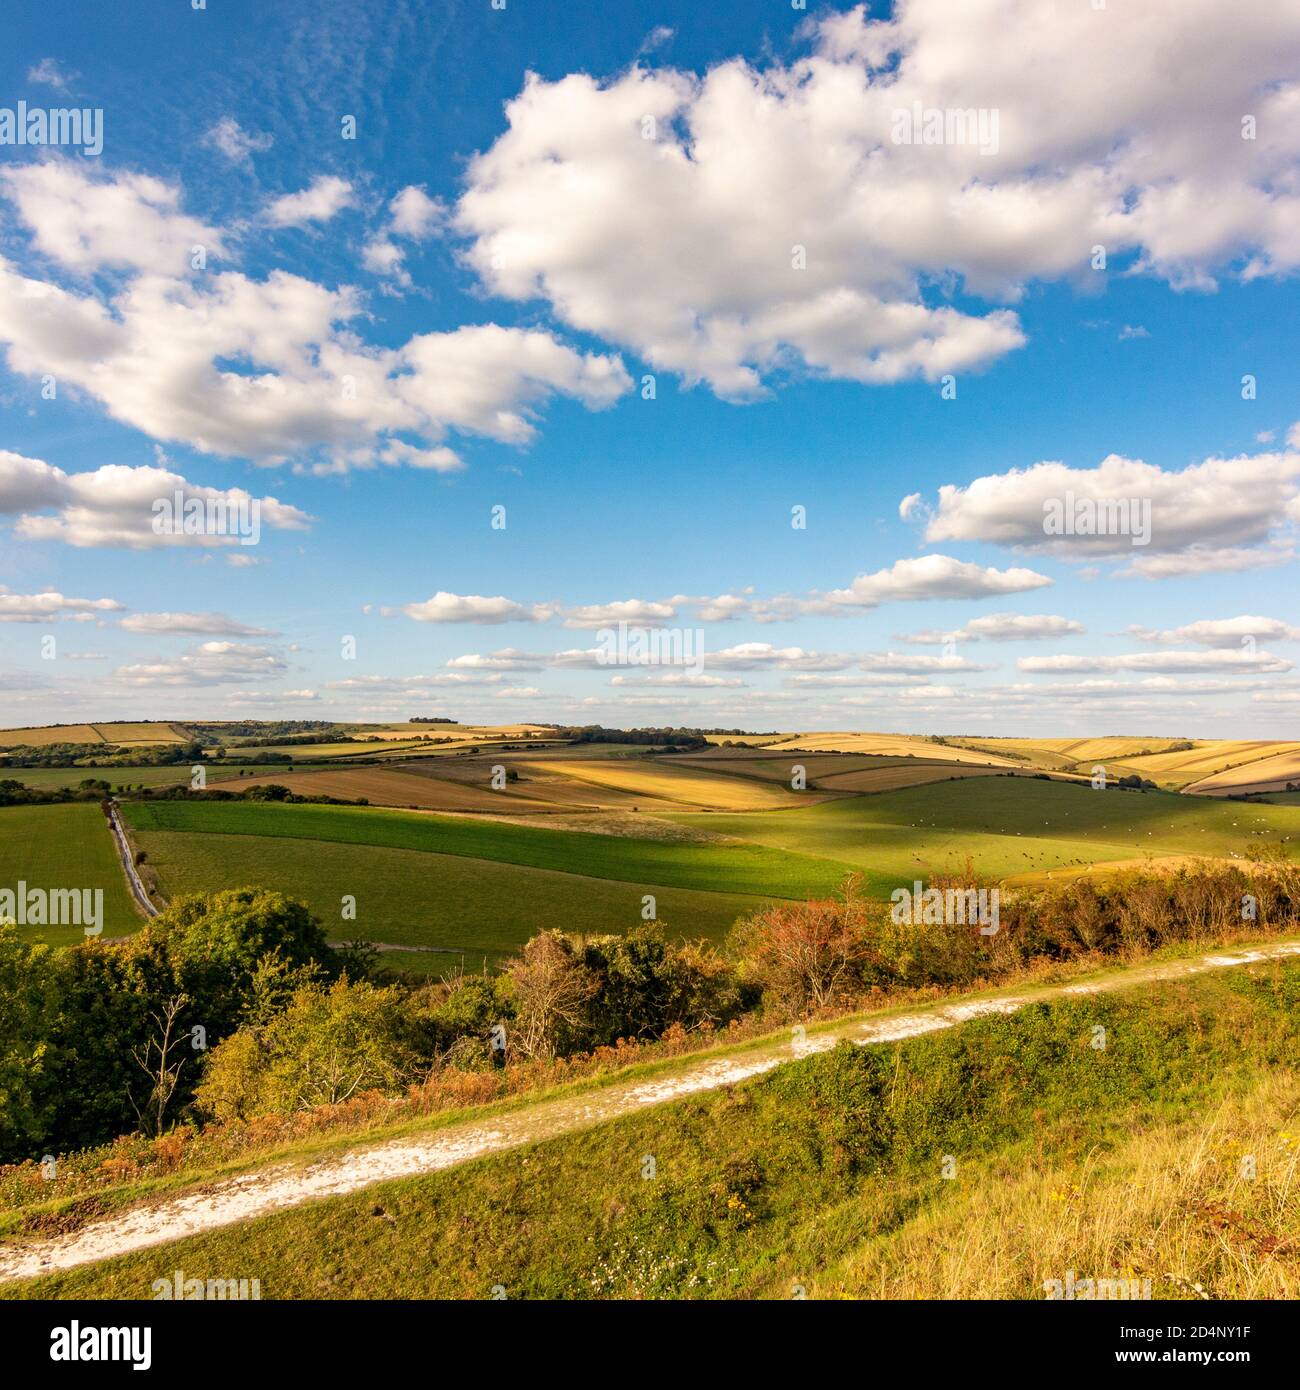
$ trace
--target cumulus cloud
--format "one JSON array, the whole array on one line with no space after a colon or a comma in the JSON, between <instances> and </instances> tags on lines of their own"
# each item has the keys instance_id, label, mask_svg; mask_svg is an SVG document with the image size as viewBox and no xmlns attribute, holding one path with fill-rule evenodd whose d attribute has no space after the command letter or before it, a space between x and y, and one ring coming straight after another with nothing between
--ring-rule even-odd
<instances>
[{"instance_id":1,"label":"cumulus cloud","mask_svg":"<svg viewBox=\"0 0 1300 1390\"><path fill-rule=\"evenodd\" d=\"M738 678L728 678L692 671L667 671L642 675L613 675L609 682L610 686L619 688L660 687L714 688L743 688L746 683Z\"/></svg>"},{"instance_id":2,"label":"cumulus cloud","mask_svg":"<svg viewBox=\"0 0 1300 1390\"><path fill-rule=\"evenodd\" d=\"M645 627L658 627L676 615L676 608L669 602L628 599L601 604L581 606L564 610L564 626L570 628L602 628L615 626L620 623Z\"/></svg>"},{"instance_id":3,"label":"cumulus cloud","mask_svg":"<svg viewBox=\"0 0 1300 1390\"><path fill-rule=\"evenodd\" d=\"M84 276L103 268L122 268L157 274L182 274L190 264L195 245L204 247L209 257L225 254L221 232L180 211L180 190L157 177L134 173L102 174L58 158L37 163L8 167L0 171L0 194L7 198L30 230L37 250L66 268Z\"/></svg>"},{"instance_id":4,"label":"cumulus cloud","mask_svg":"<svg viewBox=\"0 0 1300 1390\"><path fill-rule=\"evenodd\" d=\"M280 677L288 668L284 658L266 646L214 640L200 644L176 658L124 665L113 672L113 679L121 685L137 688L152 687L202 687L251 683Z\"/></svg>"},{"instance_id":5,"label":"cumulus cloud","mask_svg":"<svg viewBox=\"0 0 1300 1390\"><path fill-rule=\"evenodd\" d=\"M68 597L52 589L35 594L23 595L12 592L8 587L0 585L0 622L35 623L61 619L82 622L96 620L98 614L123 611L124 605L114 600L105 598L91 599Z\"/></svg>"},{"instance_id":6,"label":"cumulus cloud","mask_svg":"<svg viewBox=\"0 0 1300 1390\"><path fill-rule=\"evenodd\" d=\"M320 175L304 190L276 198L267 205L264 215L267 222L276 228L303 227L313 223L327 222L353 202L353 189L351 183L337 176Z\"/></svg>"},{"instance_id":7,"label":"cumulus cloud","mask_svg":"<svg viewBox=\"0 0 1300 1390\"><path fill-rule=\"evenodd\" d=\"M428 600L406 604L401 610L406 616L416 621L430 623L467 623L490 625L511 622L542 622L552 618L556 611L553 605L520 603L502 596L459 595L445 591L439 591Z\"/></svg>"},{"instance_id":8,"label":"cumulus cloud","mask_svg":"<svg viewBox=\"0 0 1300 1390\"><path fill-rule=\"evenodd\" d=\"M633 66L608 82L577 72L551 82L533 74L507 108L508 130L472 163L455 221L472 241L466 258L492 292L523 301L541 297L569 324L631 347L652 364L731 397L750 397L791 360L830 376L878 383L977 368L1022 345L1025 335L1010 308L976 314L936 301L932 286L956 278L968 292L1013 303L1027 281L1091 275L1092 249L1178 286L1210 287L1224 270L1249 278L1287 272L1300 264L1300 192L1297 187L1300 33L1292 0L1244 18L1217 0L1154 0L1102 10L1050 0L900 0L889 20L869 20L865 6L809 24L813 54L788 64L725 60L704 74ZM996 140L909 144L897 112L997 110ZM1257 139L1241 139L1243 114L1256 116Z\"/></svg>"},{"instance_id":9,"label":"cumulus cloud","mask_svg":"<svg viewBox=\"0 0 1300 1390\"><path fill-rule=\"evenodd\" d=\"M535 669L544 665L548 658L544 655L524 652L511 648L504 648L488 654L469 653L453 658L446 663L449 668L470 671L478 670L501 671Z\"/></svg>"},{"instance_id":10,"label":"cumulus cloud","mask_svg":"<svg viewBox=\"0 0 1300 1390\"><path fill-rule=\"evenodd\" d=\"M372 693L417 694L421 692L468 686L496 685L504 680L504 676L494 672L444 672L398 677L371 675L327 682L327 688L334 691L354 693Z\"/></svg>"},{"instance_id":11,"label":"cumulus cloud","mask_svg":"<svg viewBox=\"0 0 1300 1390\"><path fill-rule=\"evenodd\" d=\"M384 227L373 235L363 248L363 265L373 273L389 278L405 288L411 284L411 278L405 267L406 250L394 238L417 242L423 240L442 227L447 216L447 209L441 201L430 197L422 187L412 185L404 188L390 201L388 219Z\"/></svg>"},{"instance_id":12,"label":"cumulus cloud","mask_svg":"<svg viewBox=\"0 0 1300 1390\"><path fill-rule=\"evenodd\" d=\"M749 669L769 667L781 670L828 670L841 669L852 664L857 659L850 653L820 653L795 646L780 648L761 642L746 642L709 654L704 658L708 666L724 669Z\"/></svg>"},{"instance_id":13,"label":"cumulus cloud","mask_svg":"<svg viewBox=\"0 0 1300 1390\"><path fill-rule=\"evenodd\" d=\"M999 642L1038 640L1083 633L1087 630L1080 622L1057 615L1024 615L1012 613L996 613L975 618L958 628L949 631L925 630L899 636L899 640L918 645L939 645L983 640Z\"/></svg>"},{"instance_id":14,"label":"cumulus cloud","mask_svg":"<svg viewBox=\"0 0 1300 1390\"><path fill-rule=\"evenodd\" d=\"M983 541L1030 551L1052 551L1071 559L1126 556L1133 560L1126 572L1153 577L1211 568L1251 567L1269 554L1247 547L1266 542L1278 527L1295 518L1300 492L1300 450L1225 458L1212 457L1178 471L1111 454L1093 468L1072 468L1061 462L1044 461L1027 468L981 477L965 486L945 485L939 489L937 508L929 514L923 535L928 542ZM1055 505L1092 506L1100 510L1115 502L1137 502L1149 508L1150 539L1137 556L1132 534L1046 534L1045 522Z\"/></svg>"},{"instance_id":15,"label":"cumulus cloud","mask_svg":"<svg viewBox=\"0 0 1300 1390\"><path fill-rule=\"evenodd\" d=\"M1288 640L1300 640L1300 629L1277 619L1244 615L1226 619L1201 620L1172 629L1156 630L1132 624L1126 631L1141 641L1162 644L1190 643L1213 648L1231 649L1253 642Z\"/></svg>"},{"instance_id":16,"label":"cumulus cloud","mask_svg":"<svg viewBox=\"0 0 1300 1390\"><path fill-rule=\"evenodd\" d=\"M256 498L242 489L220 489L194 485L180 475L160 466L107 465L86 472L70 474L43 461L0 449L0 515L15 515L14 532L25 539L58 541L80 548L118 547L140 549L179 545L238 546L237 535L159 533L154 531L154 503L160 499L171 503L178 491L186 498L223 505L231 513L257 505L261 524L276 530L307 530L312 518L302 511L273 497Z\"/></svg>"},{"instance_id":17,"label":"cumulus cloud","mask_svg":"<svg viewBox=\"0 0 1300 1390\"><path fill-rule=\"evenodd\" d=\"M244 456L269 465L306 454L324 455L331 469L406 461L429 467L455 467L455 455L434 449L452 429L520 446L533 440L537 407L553 394L569 395L594 410L611 406L631 385L618 358L578 353L544 331L477 325L415 336L398 349L367 348L348 326L362 311L358 295L348 287L332 290L279 270L258 282L236 272L213 275L200 284L153 275L136 277L108 303L21 275L0 257L0 334L11 370L31 377L49 373L97 398L113 417L160 440L182 442L209 454ZM409 432L424 437L417 455L404 455L396 437Z\"/></svg>"},{"instance_id":18,"label":"cumulus cloud","mask_svg":"<svg viewBox=\"0 0 1300 1390\"><path fill-rule=\"evenodd\" d=\"M847 588L829 591L818 600L806 601L803 606L809 611L832 613L839 609L847 611L876 608L881 603L946 599L973 599L1026 591L1050 585L1053 580L1028 568L995 569L937 554L899 560L892 567L856 577Z\"/></svg>"}]
</instances>

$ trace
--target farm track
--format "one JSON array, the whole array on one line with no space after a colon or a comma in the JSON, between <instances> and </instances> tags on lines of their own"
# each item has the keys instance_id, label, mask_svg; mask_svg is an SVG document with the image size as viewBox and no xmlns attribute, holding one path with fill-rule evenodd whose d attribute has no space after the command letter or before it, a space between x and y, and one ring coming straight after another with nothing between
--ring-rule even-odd
<instances>
[{"instance_id":1,"label":"farm track","mask_svg":"<svg viewBox=\"0 0 1300 1390\"><path fill-rule=\"evenodd\" d=\"M972 1000L873 1019L860 1016L818 1031L800 1043L786 1041L739 1048L701 1060L686 1060L647 1079L628 1080L547 1101L539 1101L496 1116L444 1126L427 1133L348 1150L305 1164L278 1163L212 1183L195 1191L130 1209L50 1240L0 1245L0 1283L57 1272L178 1240L386 1182L439 1172L471 1161L608 1123L651 1107L748 1081L791 1061L831 1049L842 1040L864 1045L887 1043L953 1027L978 1016L1013 1013L1030 1003L1180 979L1209 970L1229 968L1300 954L1300 939L1209 952L1199 957L1134 967L1095 981L1032 988L1021 993Z\"/></svg>"},{"instance_id":2,"label":"farm track","mask_svg":"<svg viewBox=\"0 0 1300 1390\"><path fill-rule=\"evenodd\" d=\"M110 827L130 891L137 904L148 918L158 916L159 910L151 901L135 866L134 859L116 801L111 801L109 819Z\"/></svg>"}]
</instances>

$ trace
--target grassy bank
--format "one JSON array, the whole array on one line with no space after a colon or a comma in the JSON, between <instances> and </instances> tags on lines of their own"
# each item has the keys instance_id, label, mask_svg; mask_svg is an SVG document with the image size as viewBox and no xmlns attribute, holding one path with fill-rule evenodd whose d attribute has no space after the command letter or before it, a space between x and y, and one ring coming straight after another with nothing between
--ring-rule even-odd
<instances>
[{"instance_id":1,"label":"grassy bank","mask_svg":"<svg viewBox=\"0 0 1300 1390\"><path fill-rule=\"evenodd\" d=\"M509 1297L1042 1296L1042 1281L1062 1277L1151 1278L1153 1297L1189 1297L1294 1296L1300 1286L1300 1204L1295 1187L1295 1108L1300 1099L1300 963L1203 974L1125 992L1063 998L900 1043L862 1048L847 1044L750 1082L428 1177L388 1184L6 1290L7 1296L150 1297L150 1283L178 1268L197 1277L260 1278L264 1297L488 1297L498 1284Z\"/></svg>"}]
</instances>

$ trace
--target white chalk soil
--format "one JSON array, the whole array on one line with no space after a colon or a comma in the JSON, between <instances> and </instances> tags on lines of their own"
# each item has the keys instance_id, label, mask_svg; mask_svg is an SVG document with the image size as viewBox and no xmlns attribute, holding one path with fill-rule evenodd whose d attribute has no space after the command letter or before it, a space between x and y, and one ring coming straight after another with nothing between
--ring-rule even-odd
<instances>
[{"instance_id":1,"label":"white chalk soil","mask_svg":"<svg viewBox=\"0 0 1300 1390\"><path fill-rule=\"evenodd\" d=\"M831 1049L843 1039L861 1045L889 1042L953 1027L980 1015L1015 1012L1029 1002L1182 978L1208 970L1225 969L1300 954L1300 941L1286 941L1117 971L1094 982L1034 988L1021 994L932 1007L870 1021L859 1017L803 1037L793 1030L791 1040L759 1047L738 1047L732 1055L684 1062L653 1078L614 1083L585 1093L538 1102L481 1122L466 1121L431 1131L427 1137L409 1137L343 1151L307 1164L278 1163L210 1184L196 1192L129 1209L53 1239L0 1244L0 1283L70 1269L392 1180L433 1173L533 1142L587 1129L647 1108L743 1082L798 1058Z\"/></svg>"}]
</instances>

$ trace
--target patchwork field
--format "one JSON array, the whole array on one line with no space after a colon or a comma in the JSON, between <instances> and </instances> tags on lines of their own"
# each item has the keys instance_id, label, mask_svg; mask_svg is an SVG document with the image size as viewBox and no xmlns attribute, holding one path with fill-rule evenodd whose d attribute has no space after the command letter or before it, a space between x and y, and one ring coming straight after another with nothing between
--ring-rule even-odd
<instances>
[{"instance_id":1,"label":"patchwork field","mask_svg":"<svg viewBox=\"0 0 1300 1390\"><path fill-rule=\"evenodd\" d=\"M1222 794L1247 787L1281 785L1300 776L1300 743L1250 740L1179 740L1144 737L1110 737L1080 740L1052 739L954 739L968 749L1004 754L1045 770L1090 774L1093 765L1102 764L1113 778L1134 773L1167 789Z\"/></svg>"},{"instance_id":2,"label":"patchwork field","mask_svg":"<svg viewBox=\"0 0 1300 1390\"><path fill-rule=\"evenodd\" d=\"M97 802L72 804L0 807L0 888L16 891L20 879L31 889L103 889L103 936L131 934L144 923L131 898L106 820ZM21 926L18 932L23 939L61 945L83 940L82 930L74 925L62 926Z\"/></svg>"},{"instance_id":3,"label":"patchwork field","mask_svg":"<svg viewBox=\"0 0 1300 1390\"><path fill-rule=\"evenodd\" d=\"M1226 767L1188 785L1183 789L1193 795L1222 795L1253 789L1286 791L1288 782L1300 781L1300 743L1263 757L1253 758L1236 765Z\"/></svg>"}]
</instances>

